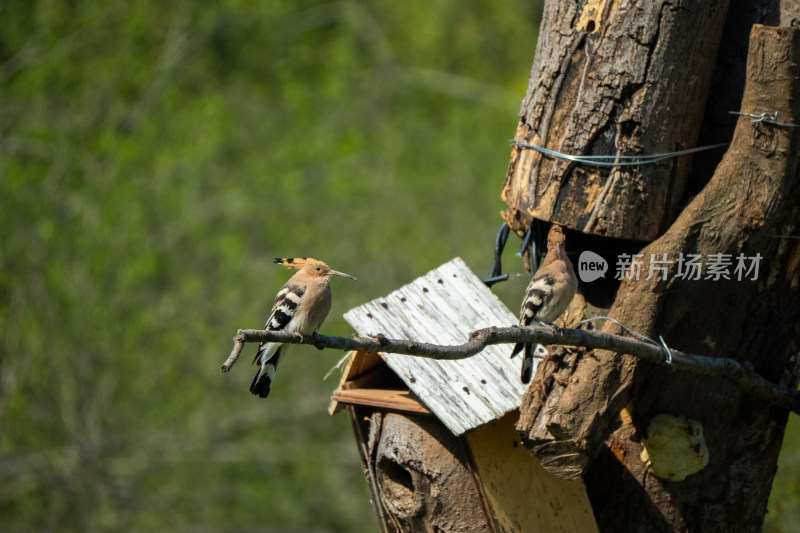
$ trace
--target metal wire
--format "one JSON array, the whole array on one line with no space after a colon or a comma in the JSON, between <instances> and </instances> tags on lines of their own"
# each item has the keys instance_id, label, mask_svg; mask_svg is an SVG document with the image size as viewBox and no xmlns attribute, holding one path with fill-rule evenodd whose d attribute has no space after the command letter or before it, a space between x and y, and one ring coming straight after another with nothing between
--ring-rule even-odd
<instances>
[{"instance_id":1,"label":"metal wire","mask_svg":"<svg viewBox=\"0 0 800 533\"><path fill-rule=\"evenodd\" d=\"M615 323L629 333L643 340L651 343L654 345L663 347L665 351L665 359L664 364L671 366L673 358L671 351L668 347L662 336L659 336L660 343L641 334L621 323L615 319L607 316L597 316L582 320L578 323L581 324L596 320L601 320L599 319L609 320Z\"/></svg>"},{"instance_id":2,"label":"metal wire","mask_svg":"<svg viewBox=\"0 0 800 533\"><path fill-rule=\"evenodd\" d=\"M787 127L800 127L800 124L788 123L777 121L778 112L774 111L768 114L763 112L759 114L754 114L735 111L729 111L729 114L745 116L752 118L751 122L762 122L775 125Z\"/></svg>"},{"instance_id":3,"label":"metal wire","mask_svg":"<svg viewBox=\"0 0 800 533\"><path fill-rule=\"evenodd\" d=\"M507 223L503 222L496 236L494 246L494 261L488 277L482 280L485 285L489 287L496 283L507 280L509 276L508 274L502 274L501 256L504 249L510 232L510 228Z\"/></svg>"},{"instance_id":4,"label":"metal wire","mask_svg":"<svg viewBox=\"0 0 800 533\"><path fill-rule=\"evenodd\" d=\"M511 145L534 150L547 155L579 163L598 166L607 166L611 167L620 166L629 166L655 163L667 159L698 152L705 151L727 146L730 143L721 143L672 152L638 156L632 155L569 155L542 147L525 143L513 139L509 141Z\"/></svg>"}]
</instances>

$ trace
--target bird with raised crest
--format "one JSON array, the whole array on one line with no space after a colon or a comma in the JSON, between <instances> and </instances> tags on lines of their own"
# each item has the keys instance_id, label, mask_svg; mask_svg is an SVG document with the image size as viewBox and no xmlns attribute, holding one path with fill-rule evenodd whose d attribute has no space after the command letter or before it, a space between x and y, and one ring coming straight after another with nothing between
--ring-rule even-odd
<instances>
[{"instance_id":1,"label":"bird with raised crest","mask_svg":"<svg viewBox=\"0 0 800 533\"><path fill-rule=\"evenodd\" d=\"M274 262L297 270L278 293L264 329L272 331L298 332L305 335L313 334L318 331L331 309L331 291L329 281L331 274L357 280L353 276L331 269L326 263L310 258L275 258ZM265 399L270 392L279 360L288 348L281 342L261 342L253 362L258 365L259 369L250 387L251 393Z\"/></svg>"},{"instance_id":2,"label":"bird with raised crest","mask_svg":"<svg viewBox=\"0 0 800 533\"><path fill-rule=\"evenodd\" d=\"M536 322L550 324L567 309L577 290L577 279L572 264L567 256L565 246L565 236L560 226L554 224L549 231L546 256L529 283L521 307L519 324L521 327L528 326ZM530 343L516 343L511 355L512 358L524 349L521 376L521 381L526 384L531 381L534 358L534 349Z\"/></svg>"}]
</instances>

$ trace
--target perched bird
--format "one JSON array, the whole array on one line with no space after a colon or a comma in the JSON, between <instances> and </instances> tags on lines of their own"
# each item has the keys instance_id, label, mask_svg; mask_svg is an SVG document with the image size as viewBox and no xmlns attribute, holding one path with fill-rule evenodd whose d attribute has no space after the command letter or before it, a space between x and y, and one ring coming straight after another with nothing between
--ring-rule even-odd
<instances>
[{"instance_id":1,"label":"perched bird","mask_svg":"<svg viewBox=\"0 0 800 533\"><path fill-rule=\"evenodd\" d=\"M554 224L548 233L547 254L528 285L521 307L519 326L529 326L534 322L551 323L564 312L572 300L577 290L577 279L572 265L566 254L565 243L565 236L560 226ZM526 384L530 382L533 366L533 346L527 343L516 343L511 355L512 358L524 349L521 377L521 381Z\"/></svg>"},{"instance_id":2,"label":"perched bird","mask_svg":"<svg viewBox=\"0 0 800 533\"><path fill-rule=\"evenodd\" d=\"M330 311L331 305L331 294L329 278L332 274L356 280L353 276L333 270L326 263L310 258L276 258L273 262L299 270L287 282L278 293L270 315L264 329L275 331L297 332L307 335L317 332ZM261 342L253 362L260 367L250 387L250 392L262 398L268 397L280 357L286 349L282 343L274 342Z\"/></svg>"}]
</instances>

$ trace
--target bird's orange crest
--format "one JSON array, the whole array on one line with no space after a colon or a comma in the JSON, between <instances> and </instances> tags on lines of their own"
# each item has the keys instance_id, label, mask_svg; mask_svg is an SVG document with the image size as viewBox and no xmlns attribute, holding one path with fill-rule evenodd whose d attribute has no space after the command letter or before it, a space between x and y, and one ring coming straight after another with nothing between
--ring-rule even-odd
<instances>
[{"instance_id":1,"label":"bird's orange crest","mask_svg":"<svg viewBox=\"0 0 800 533\"><path fill-rule=\"evenodd\" d=\"M287 267L294 268L299 270L308 264L324 264L323 262L315 260L316 259L305 257L297 257L295 258L275 258L274 263L283 265Z\"/></svg>"},{"instance_id":2,"label":"bird's orange crest","mask_svg":"<svg viewBox=\"0 0 800 533\"><path fill-rule=\"evenodd\" d=\"M344 277L355 280L356 278L348 274L333 270L325 263L308 257L300 258L275 258L274 261L277 264L281 264L287 267L294 268L306 274L305 275L314 277L335 275Z\"/></svg>"}]
</instances>

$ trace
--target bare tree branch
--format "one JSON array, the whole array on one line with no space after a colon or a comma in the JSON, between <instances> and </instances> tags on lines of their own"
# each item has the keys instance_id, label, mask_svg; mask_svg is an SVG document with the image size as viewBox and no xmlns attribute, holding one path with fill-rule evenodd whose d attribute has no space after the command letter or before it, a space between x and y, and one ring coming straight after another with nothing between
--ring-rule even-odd
<instances>
[{"instance_id":1,"label":"bare tree branch","mask_svg":"<svg viewBox=\"0 0 800 533\"><path fill-rule=\"evenodd\" d=\"M297 333L247 329L237 331L232 352L221 368L224 373L231 369L246 342L280 342L290 344L309 344L321 349L325 348L369 352L395 353L441 360L454 360L468 358L480 352L488 345L522 342L576 346L627 354L657 364L667 364L668 354L664 347L653 345L634 339L600 332L560 328L548 325L524 327L494 327L477 330L471 333L467 342L461 345L440 345L407 340L390 339L381 334L375 336L347 338L316 334L304 335ZM729 358L720 358L686 353L670 348L671 360L670 368L710 376L725 377L747 392L755 397L796 413L800 414L800 392L766 380L750 366Z\"/></svg>"}]
</instances>

